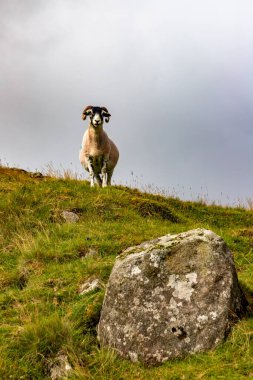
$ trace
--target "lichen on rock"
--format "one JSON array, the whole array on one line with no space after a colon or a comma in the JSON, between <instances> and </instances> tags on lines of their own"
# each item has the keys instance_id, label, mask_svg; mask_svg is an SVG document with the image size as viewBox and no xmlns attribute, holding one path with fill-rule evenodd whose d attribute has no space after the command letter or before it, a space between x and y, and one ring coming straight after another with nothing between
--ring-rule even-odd
<instances>
[{"instance_id":1,"label":"lichen on rock","mask_svg":"<svg viewBox=\"0 0 253 380\"><path fill-rule=\"evenodd\" d=\"M205 351L214 347L226 337L232 325L245 311L246 301L239 285L232 255L225 243L221 238L211 231L202 229L198 229L175 235L168 235L142 244L136 247L130 247L119 256L112 271L107 288L98 329L98 337L102 345L112 347L122 356L134 361L139 361L151 365L158 364L170 359L184 356L190 353Z\"/></svg>"}]
</instances>

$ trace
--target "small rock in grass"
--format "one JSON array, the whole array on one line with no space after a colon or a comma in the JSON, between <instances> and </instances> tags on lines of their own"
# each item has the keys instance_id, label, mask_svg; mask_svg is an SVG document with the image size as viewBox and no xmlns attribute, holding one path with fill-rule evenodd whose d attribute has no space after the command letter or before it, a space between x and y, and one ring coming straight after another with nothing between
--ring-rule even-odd
<instances>
[{"instance_id":1,"label":"small rock in grass","mask_svg":"<svg viewBox=\"0 0 253 380\"><path fill-rule=\"evenodd\" d=\"M43 178L44 177L42 173L38 172L31 172L30 175L30 177L35 178Z\"/></svg>"},{"instance_id":2,"label":"small rock in grass","mask_svg":"<svg viewBox=\"0 0 253 380\"><path fill-rule=\"evenodd\" d=\"M89 280L79 286L78 294L83 295L87 293L96 289L99 289L101 287L100 284L99 279L92 279L94 280Z\"/></svg>"},{"instance_id":3,"label":"small rock in grass","mask_svg":"<svg viewBox=\"0 0 253 380\"><path fill-rule=\"evenodd\" d=\"M68 211L63 211L61 214L62 218L68 223L74 223L78 222L80 218L79 217L78 215L72 212Z\"/></svg>"},{"instance_id":4,"label":"small rock in grass","mask_svg":"<svg viewBox=\"0 0 253 380\"><path fill-rule=\"evenodd\" d=\"M52 360L51 360L48 367L49 367L49 371L51 379L54 380L60 379L67 378L70 373L72 369L72 368L69 362L68 363L68 358L65 354L61 353L60 353Z\"/></svg>"},{"instance_id":5,"label":"small rock in grass","mask_svg":"<svg viewBox=\"0 0 253 380\"><path fill-rule=\"evenodd\" d=\"M93 257L98 256L98 252L97 250L93 248L90 248L84 251L80 251L79 253L79 257L81 257L81 260L85 260L85 259Z\"/></svg>"}]
</instances>

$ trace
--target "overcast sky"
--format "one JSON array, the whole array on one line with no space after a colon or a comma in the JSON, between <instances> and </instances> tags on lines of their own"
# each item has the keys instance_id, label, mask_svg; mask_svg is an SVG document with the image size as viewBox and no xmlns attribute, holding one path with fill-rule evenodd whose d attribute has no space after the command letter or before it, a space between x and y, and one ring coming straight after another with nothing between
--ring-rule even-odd
<instances>
[{"instance_id":1,"label":"overcast sky","mask_svg":"<svg viewBox=\"0 0 253 380\"><path fill-rule=\"evenodd\" d=\"M56 167L71 167L78 172L83 173L77 157L87 122L81 121L81 114L84 107L89 104L107 107L112 115L110 123L103 126L120 149L120 159L113 178L116 183L133 183L133 176L139 184L151 185L190 199L208 193L208 199L226 203L253 197L253 6L252 0L65 0L0 0L0 158L12 165L31 170L40 169L50 162Z\"/></svg>"}]
</instances>

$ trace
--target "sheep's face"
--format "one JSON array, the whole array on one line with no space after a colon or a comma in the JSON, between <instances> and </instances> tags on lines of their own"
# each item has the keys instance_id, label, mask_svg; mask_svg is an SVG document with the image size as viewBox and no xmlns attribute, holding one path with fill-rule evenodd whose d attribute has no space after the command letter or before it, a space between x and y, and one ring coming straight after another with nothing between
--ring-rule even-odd
<instances>
[{"instance_id":1,"label":"sheep's face","mask_svg":"<svg viewBox=\"0 0 253 380\"><path fill-rule=\"evenodd\" d=\"M93 107L91 116L90 117L91 122L94 127L97 127L103 124L103 114L101 110L101 108L97 107Z\"/></svg>"},{"instance_id":2,"label":"sheep's face","mask_svg":"<svg viewBox=\"0 0 253 380\"><path fill-rule=\"evenodd\" d=\"M89 115L91 123L94 128L96 128L102 125L104 120L104 117L106 122L109 122L110 115L108 111L105 107L99 107L87 106L83 112L83 120L85 120L87 115L88 117Z\"/></svg>"}]
</instances>

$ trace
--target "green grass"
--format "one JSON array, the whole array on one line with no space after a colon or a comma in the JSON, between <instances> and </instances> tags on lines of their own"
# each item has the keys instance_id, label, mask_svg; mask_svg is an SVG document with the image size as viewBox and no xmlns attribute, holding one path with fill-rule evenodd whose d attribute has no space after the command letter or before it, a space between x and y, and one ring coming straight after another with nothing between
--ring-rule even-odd
<instances>
[{"instance_id":1,"label":"green grass","mask_svg":"<svg viewBox=\"0 0 253 380\"><path fill-rule=\"evenodd\" d=\"M60 352L67 356L72 368L70 379L144 379L253 379L253 318L250 314L235 326L227 340L216 349L207 353L188 357L182 360L170 361L158 367L150 368L121 359L110 350L100 349L96 337L96 326L98 322L106 284L117 255L125 248L168 233L175 233L199 227L211 229L224 238L233 253L240 281L249 301L253 305L253 212L242 208L229 208L206 205L200 202L183 202L176 198L166 198L123 187L115 187L102 189L90 188L87 182L70 179L59 179L50 177L36 178L20 170L0 167L0 306L0 379L49 379L49 365ZM80 285L90 278L99 278L102 288L82 296L78 291ZM66 224L61 217L62 210L74 211L81 217L77 224ZM96 253L92 256L84 257L91 250Z\"/></svg>"}]
</instances>

